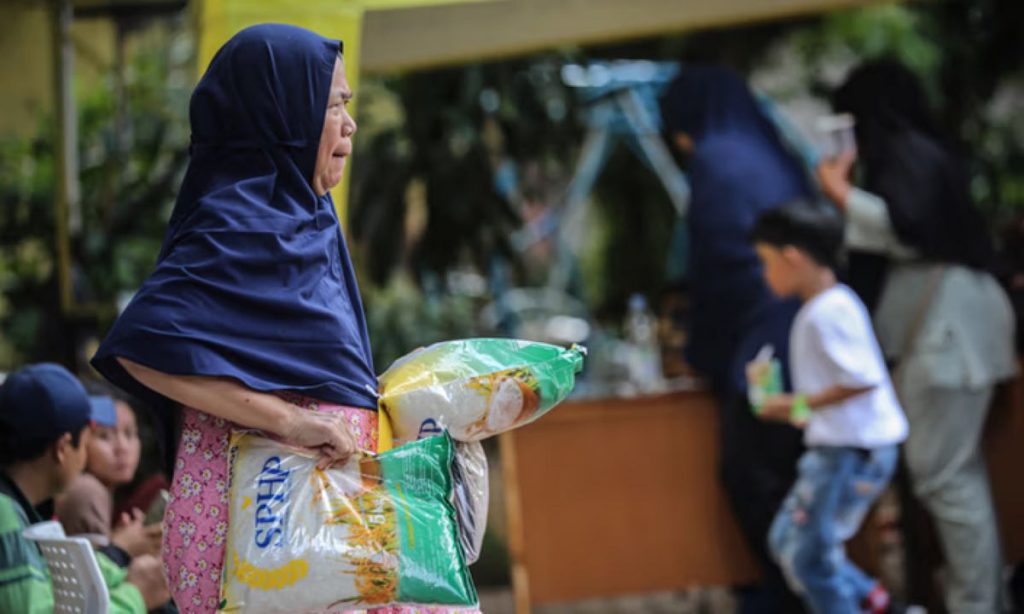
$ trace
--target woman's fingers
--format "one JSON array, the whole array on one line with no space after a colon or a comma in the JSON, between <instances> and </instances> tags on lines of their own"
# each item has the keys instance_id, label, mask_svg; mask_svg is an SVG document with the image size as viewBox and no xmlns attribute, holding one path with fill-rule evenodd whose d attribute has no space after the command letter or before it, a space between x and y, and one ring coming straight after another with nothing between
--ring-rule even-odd
<instances>
[{"instance_id":1,"label":"woman's fingers","mask_svg":"<svg viewBox=\"0 0 1024 614\"><path fill-rule=\"evenodd\" d=\"M303 412L298 422L287 435L281 436L286 442L317 451L320 457L316 466L322 470L334 465L344 464L356 451L356 441L345 419L341 415L299 410Z\"/></svg>"},{"instance_id":2,"label":"woman's fingers","mask_svg":"<svg viewBox=\"0 0 1024 614\"><path fill-rule=\"evenodd\" d=\"M145 528L145 534L149 544L149 551L155 555L159 555L162 546L163 528L161 523L155 523L146 527Z\"/></svg>"},{"instance_id":3,"label":"woman's fingers","mask_svg":"<svg viewBox=\"0 0 1024 614\"><path fill-rule=\"evenodd\" d=\"M123 518L122 522L125 524L136 524L142 526L145 514L141 510L137 508L133 508L129 516L127 512L123 515Z\"/></svg>"},{"instance_id":4,"label":"woman's fingers","mask_svg":"<svg viewBox=\"0 0 1024 614\"><path fill-rule=\"evenodd\" d=\"M326 416L323 425L325 431L324 436L325 440L320 447L321 458L317 466L324 470L333 465L343 464L356 452L355 442L346 422L339 416Z\"/></svg>"},{"instance_id":5,"label":"woman's fingers","mask_svg":"<svg viewBox=\"0 0 1024 614\"><path fill-rule=\"evenodd\" d=\"M844 172L844 176L848 177L851 170L857 158L856 149L852 150L847 150L839 156L837 161L839 169Z\"/></svg>"},{"instance_id":6,"label":"woman's fingers","mask_svg":"<svg viewBox=\"0 0 1024 614\"><path fill-rule=\"evenodd\" d=\"M850 189L849 176L856 157L854 153L847 152L835 159L826 159L819 162L816 171L817 177L824 193L842 209L845 205L845 200Z\"/></svg>"},{"instance_id":7,"label":"woman's fingers","mask_svg":"<svg viewBox=\"0 0 1024 614\"><path fill-rule=\"evenodd\" d=\"M330 416L324 420L325 440L322 444L330 449L336 457L344 454L348 446L348 434L346 426L342 420L336 416Z\"/></svg>"}]
</instances>

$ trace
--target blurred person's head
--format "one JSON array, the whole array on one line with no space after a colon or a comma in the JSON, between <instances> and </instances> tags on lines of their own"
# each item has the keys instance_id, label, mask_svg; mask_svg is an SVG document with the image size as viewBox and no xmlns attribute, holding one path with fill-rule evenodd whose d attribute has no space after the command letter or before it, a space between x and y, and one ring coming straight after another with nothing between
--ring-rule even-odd
<instances>
[{"instance_id":1,"label":"blurred person's head","mask_svg":"<svg viewBox=\"0 0 1024 614\"><path fill-rule=\"evenodd\" d=\"M764 280L775 295L782 297L807 297L817 287L824 276L831 279L839 263L839 256L843 240L843 224L841 219L832 211L803 202L795 202L763 214L756 222L751 233L751 240L762 263Z\"/></svg>"},{"instance_id":2,"label":"blurred person's head","mask_svg":"<svg viewBox=\"0 0 1024 614\"><path fill-rule=\"evenodd\" d=\"M904 65L894 60L884 59L866 62L854 68L833 95L833 105L836 111L853 115L859 150L871 153L878 140L888 133L910 130L937 137L938 133L924 88L915 74Z\"/></svg>"},{"instance_id":3,"label":"blurred person's head","mask_svg":"<svg viewBox=\"0 0 1024 614\"><path fill-rule=\"evenodd\" d=\"M854 68L832 97L835 111L852 114L854 118L858 160L863 169L864 188L884 199L895 232L902 242L916 250L924 260L961 264L980 270L992 265L994 251L986 222L974 205L970 190L970 177L961 152L955 150L941 133L930 109L924 88L916 75L899 61L885 59L866 62Z\"/></svg>"},{"instance_id":4,"label":"blurred person's head","mask_svg":"<svg viewBox=\"0 0 1024 614\"><path fill-rule=\"evenodd\" d=\"M93 431L88 448L87 470L101 481L106 486L111 488L132 482L138 467L141 453L141 443L136 412L132 406L124 400L115 398L113 402L116 410L117 422L115 426L97 426Z\"/></svg>"},{"instance_id":5,"label":"blurred person's head","mask_svg":"<svg viewBox=\"0 0 1024 614\"><path fill-rule=\"evenodd\" d=\"M82 385L70 372L56 364L43 363L27 366L9 375L0 388L0 466L16 482L33 504L37 504L56 495L85 468L92 427L96 424L112 425L116 423L113 406L109 399L90 398Z\"/></svg>"},{"instance_id":6,"label":"blurred person's head","mask_svg":"<svg viewBox=\"0 0 1024 614\"><path fill-rule=\"evenodd\" d=\"M755 98L742 78L734 72L724 67L705 65L684 66L662 95L659 102L664 129L673 144L683 153L692 154L707 137L728 133L767 134L774 135L774 129L762 112Z\"/></svg>"}]
</instances>

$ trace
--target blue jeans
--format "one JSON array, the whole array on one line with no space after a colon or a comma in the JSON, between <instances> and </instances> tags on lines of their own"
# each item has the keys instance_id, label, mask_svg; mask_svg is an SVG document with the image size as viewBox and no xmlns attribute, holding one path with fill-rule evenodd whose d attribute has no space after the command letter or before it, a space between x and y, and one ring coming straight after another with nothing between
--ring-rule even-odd
<instances>
[{"instance_id":1,"label":"blue jeans","mask_svg":"<svg viewBox=\"0 0 1024 614\"><path fill-rule=\"evenodd\" d=\"M795 592L802 597L813 612L828 614L861 614L861 603L877 583L847 559L843 544L855 534L871 506L882 492L892 477L898 460L898 446L887 446L868 450L838 447L817 447L808 449L799 460L797 480L776 516L769 534L769 546Z\"/></svg>"}]
</instances>

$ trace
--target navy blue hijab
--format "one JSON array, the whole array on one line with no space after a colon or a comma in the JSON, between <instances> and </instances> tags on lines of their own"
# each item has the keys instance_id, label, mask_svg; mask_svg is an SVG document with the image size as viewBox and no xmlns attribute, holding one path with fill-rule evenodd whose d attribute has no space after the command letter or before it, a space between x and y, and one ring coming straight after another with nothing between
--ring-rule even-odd
<instances>
[{"instance_id":1,"label":"navy blue hijab","mask_svg":"<svg viewBox=\"0 0 1024 614\"><path fill-rule=\"evenodd\" d=\"M754 223L762 213L792 201L809 198L811 192L800 162L783 144L777 132L742 79L726 68L711 66L685 66L661 98L662 117L668 132L689 134L696 145L688 167L692 193L689 215L689 286L692 298L691 324L687 344L687 360L708 377L720 392L733 393L746 390L744 366L764 344L772 343L778 356L785 362L790 321L798 306L792 301L778 301L763 282L759 260L748 239Z\"/></svg>"},{"instance_id":2,"label":"navy blue hijab","mask_svg":"<svg viewBox=\"0 0 1024 614\"><path fill-rule=\"evenodd\" d=\"M258 391L295 391L318 399L356 407L376 408L376 380L359 291L330 194L318 197L311 185L335 62L340 58L341 44L297 27L269 23L242 30L219 50L191 97L190 110L192 133L191 159L154 271L112 327L91 364L115 385L163 405L168 401L139 384L115 360L121 357L169 374L231 377Z\"/></svg>"}]
</instances>

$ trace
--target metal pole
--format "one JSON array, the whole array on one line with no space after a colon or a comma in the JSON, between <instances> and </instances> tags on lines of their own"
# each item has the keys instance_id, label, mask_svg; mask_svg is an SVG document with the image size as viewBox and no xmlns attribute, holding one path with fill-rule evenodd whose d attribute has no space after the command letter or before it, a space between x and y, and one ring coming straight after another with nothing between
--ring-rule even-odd
<instances>
[{"instance_id":1,"label":"metal pole","mask_svg":"<svg viewBox=\"0 0 1024 614\"><path fill-rule=\"evenodd\" d=\"M77 116L73 93L74 50L70 35L73 18L73 8L71 0L52 0L52 41L56 123L57 185L55 212L60 300L62 311L69 312L73 305L70 240L81 231L82 222L78 176L77 135Z\"/></svg>"},{"instance_id":2,"label":"metal pole","mask_svg":"<svg viewBox=\"0 0 1024 614\"><path fill-rule=\"evenodd\" d=\"M632 135L638 143L650 166L655 172L670 198L679 217L685 217L689 206L690 196L689 184L677 165L660 134L654 121L646 110L636 90L631 88L620 93L617 97L623 111L623 115L632 129Z\"/></svg>"}]
</instances>

